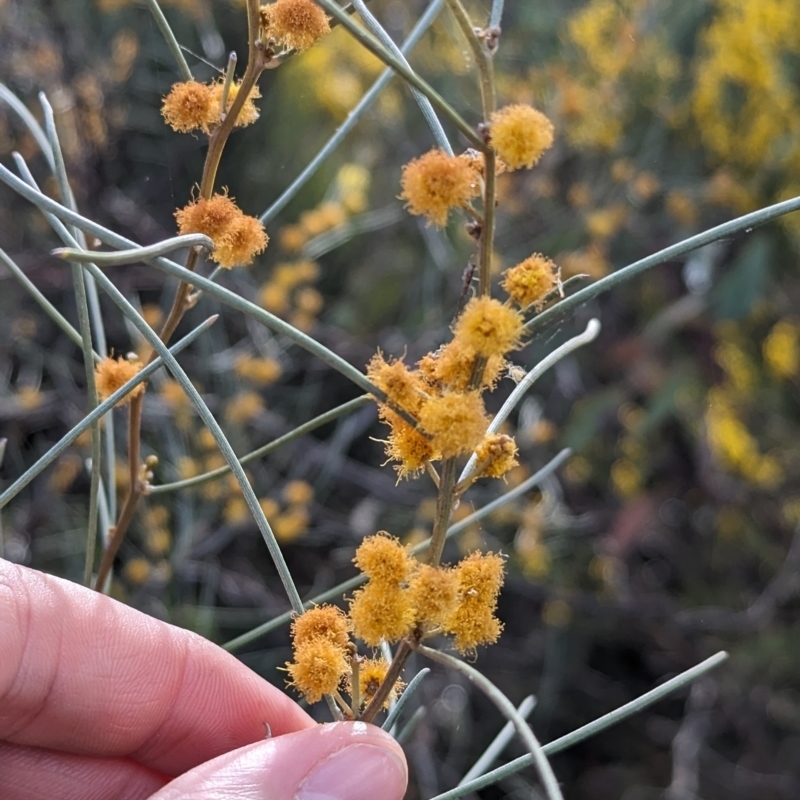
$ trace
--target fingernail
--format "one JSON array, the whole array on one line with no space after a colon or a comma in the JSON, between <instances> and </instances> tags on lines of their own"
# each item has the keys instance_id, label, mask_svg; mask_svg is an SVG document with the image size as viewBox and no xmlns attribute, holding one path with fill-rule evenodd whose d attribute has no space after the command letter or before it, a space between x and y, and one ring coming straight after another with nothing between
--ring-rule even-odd
<instances>
[{"instance_id":1,"label":"fingernail","mask_svg":"<svg viewBox=\"0 0 800 800\"><path fill-rule=\"evenodd\" d=\"M373 800L377 797L392 800L402 798L406 784L406 774L404 766L399 758L385 749L373 745L360 744L348 746L328 757L314 768L300 785L296 794L296 800Z\"/></svg>"}]
</instances>

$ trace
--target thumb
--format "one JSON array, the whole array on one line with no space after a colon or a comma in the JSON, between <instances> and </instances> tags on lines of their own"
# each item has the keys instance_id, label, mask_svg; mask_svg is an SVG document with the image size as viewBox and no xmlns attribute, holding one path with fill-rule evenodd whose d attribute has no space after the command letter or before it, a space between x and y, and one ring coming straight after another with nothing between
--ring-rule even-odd
<instances>
[{"instance_id":1,"label":"thumb","mask_svg":"<svg viewBox=\"0 0 800 800\"><path fill-rule=\"evenodd\" d=\"M407 784L407 766L402 750L395 740L380 729L362 722L339 722L313 727L246 746L213 759L183 774L152 796L150 800L372 800L376 797L386 800L402 800Z\"/></svg>"}]
</instances>

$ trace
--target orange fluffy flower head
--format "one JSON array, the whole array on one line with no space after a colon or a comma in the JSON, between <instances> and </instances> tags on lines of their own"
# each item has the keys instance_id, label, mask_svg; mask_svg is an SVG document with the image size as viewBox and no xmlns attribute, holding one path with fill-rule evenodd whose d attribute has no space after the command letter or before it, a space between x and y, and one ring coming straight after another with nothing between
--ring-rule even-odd
<instances>
[{"instance_id":1,"label":"orange fluffy flower head","mask_svg":"<svg viewBox=\"0 0 800 800\"><path fill-rule=\"evenodd\" d=\"M259 112L254 101L261 97L258 87L254 85L239 112L235 123L235 127L245 127L255 122L259 117ZM211 84L210 90L216 117L216 123L221 122L222 98L224 87L224 80L218 80ZM234 81L230 84L225 111L229 111L240 90L241 82Z\"/></svg>"},{"instance_id":2,"label":"orange fluffy flower head","mask_svg":"<svg viewBox=\"0 0 800 800\"><path fill-rule=\"evenodd\" d=\"M436 567L426 564L421 564L409 583L409 593L417 622L426 623L437 626L443 625L452 614L455 609L458 593L457 577L454 570L444 567Z\"/></svg>"},{"instance_id":3,"label":"orange fluffy flower head","mask_svg":"<svg viewBox=\"0 0 800 800\"><path fill-rule=\"evenodd\" d=\"M200 130L208 134L211 127L219 121L219 102L214 102L211 86L191 80L190 81L175 83L163 101L161 112L168 125L178 132L189 132L193 130Z\"/></svg>"},{"instance_id":4,"label":"orange fluffy flower head","mask_svg":"<svg viewBox=\"0 0 800 800\"><path fill-rule=\"evenodd\" d=\"M560 272L558 267L549 259L542 254L536 253L503 273L504 279L501 285L514 303L523 308L533 304L537 311L541 309L544 300L554 289L558 289L560 285Z\"/></svg>"},{"instance_id":5,"label":"orange fluffy flower head","mask_svg":"<svg viewBox=\"0 0 800 800\"><path fill-rule=\"evenodd\" d=\"M388 363L379 351L373 357L367 366L367 376L376 386L386 393L388 399L393 405L411 413L415 414L425 398L424 386L418 375L410 370L400 359Z\"/></svg>"},{"instance_id":6,"label":"orange fluffy flower head","mask_svg":"<svg viewBox=\"0 0 800 800\"><path fill-rule=\"evenodd\" d=\"M227 194L217 193L208 199L200 197L175 213L180 234L199 233L207 235L214 241L215 249L210 257L222 267L228 269L239 264L251 264L255 256L266 248L269 240L267 234L258 219L245 215Z\"/></svg>"},{"instance_id":7,"label":"orange fluffy flower head","mask_svg":"<svg viewBox=\"0 0 800 800\"><path fill-rule=\"evenodd\" d=\"M502 624L494 615L500 589L502 585L504 572L504 562L500 555L489 553L485 554L473 553L455 566L458 584L458 602L455 610L448 619L445 626L448 632L454 634L454 645L460 653L472 653L478 645L494 643L502 632Z\"/></svg>"},{"instance_id":8,"label":"orange fluffy flower head","mask_svg":"<svg viewBox=\"0 0 800 800\"><path fill-rule=\"evenodd\" d=\"M290 678L289 684L303 694L310 703L318 702L324 694L332 694L337 690L349 669L348 658L340 647L326 638L316 638L295 649L294 660L286 665Z\"/></svg>"},{"instance_id":9,"label":"orange fluffy flower head","mask_svg":"<svg viewBox=\"0 0 800 800\"><path fill-rule=\"evenodd\" d=\"M474 366L478 356L477 352L471 347L455 339L433 352L426 355L418 362L419 372L430 385L449 389L453 391L466 391L472 378ZM488 357L482 373L480 388L494 389L506 362L502 355L496 354Z\"/></svg>"},{"instance_id":10,"label":"orange fluffy flower head","mask_svg":"<svg viewBox=\"0 0 800 800\"><path fill-rule=\"evenodd\" d=\"M301 647L313 640L321 638L329 641L345 652L349 644L349 620L342 610L334 606L328 605L320 605L308 610L294 619L291 628L292 637L295 648Z\"/></svg>"},{"instance_id":11,"label":"orange fluffy flower head","mask_svg":"<svg viewBox=\"0 0 800 800\"><path fill-rule=\"evenodd\" d=\"M416 474L425 468L426 462L437 459L439 454L430 440L395 413L383 406L379 411L380 416L383 421L390 425L391 431L386 442L386 453L389 459L398 462L395 467L400 478Z\"/></svg>"},{"instance_id":12,"label":"orange fluffy flower head","mask_svg":"<svg viewBox=\"0 0 800 800\"><path fill-rule=\"evenodd\" d=\"M351 601L349 611L355 635L370 646L377 647L384 639L389 642L397 641L410 632L414 622L414 611L407 592L401 587L369 581L365 587L357 591Z\"/></svg>"},{"instance_id":13,"label":"orange fluffy flower head","mask_svg":"<svg viewBox=\"0 0 800 800\"><path fill-rule=\"evenodd\" d=\"M353 560L360 571L369 577L370 581L386 585L397 586L404 582L415 564L414 559L398 539L383 531L365 538L357 549Z\"/></svg>"},{"instance_id":14,"label":"orange fluffy flower head","mask_svg":"<svg viewBox=\"0 0 800 800\"><path fill-rule=\"evenodd\" d=\"M95 379L98 394L101 400L106 400L141 370L142 364L138 361L133 361L122 358L116 359L107 357L98 363L95 369ZM141 383L133 390L117 403L117 406L127 405L134 397L141 395L145 389L145 384Z\"/></svg>"},{"instance_id":15,"label":"orange fluffy flower head","mask_svg":"<svg viewBox=\"0 0 800 800\"><path fill-rule=\"evenodd\" d=\"M406 201L409 212L414 215L423 215L439 227L446 225L448 213L451 209L463 206L472 198L479 194L479 188L475 178L475 173L469 162L456 156L450 156L441 150L434 149L403 166L401 180L402 191L400 198Z\"/></svg>"},{"instance_id":16,"label":"orange fluffy flower head","mask_svg":"<svg viewBox=\"0 0 800 800\"><path fill-rule=\"evenodd\" d=\"M359 666L359 689L362 708L366 706L377 692L387 674L391 664L381 657L361 660ZM383 707L388 708L392 702L396 700L405 685L404 681L396 681L385 702Z\"/></svg>"},{"instance_id":17,"label":"orange fluffy flower head","mask_svg":"<svg viewBox=\"0 0 800 800\"><path fill-rule=\"evenodd\" d=\"M475 451L478 462L481 467L480 475L488 477L501 477L512 468L518 465L517 457L518 449L513 437L502 434L490 434L485 437Z\"/></svg>"},{"instance_id":18,"label":"orange fluffy flower head","mask_svg":"<svg viewBox=\"0 0 800 800\"><path fill-rule=\"evenodd\" d=\"M518 312L497 300L486 296L471 298L455 324L454 331L455 339L472 348L482 356L503 355L518 346L523 332L523 318Z\"/></svg>"},{"instance_id":19,"label":"orange fluffy flower head","mask_svg":"<svg viewBox=\"0 0 800 800\"><path fill-rule=\"evenodd\" d=\"M321 8L311 0L276 0L276 2L261 7L261 25L267 35L287 47L300 51L308 49L320 38L330 31L329 19Z\"/></svg>"},{"instance_id":20,"label":"orange fluffy flower head","mask_svg":"<svg viewBox=\"0 0 800 800\"><path fill-rule=\"evenodd\" d=\"M531 168L552 145L554 136L554 129L550 120L542 113L530 106L522 104L515 104L500 109L491 115L491 143L500 157L510 170L515 170L524 167Z\"/></svg>"},{"instance_id":21,"label":"orange fluffy flower head","mask_svg":"<svg viewBox=\"0 0 800 800\"><path fill-rule=\"evenodd\" d=\"M468 393L446 392L440 396L431 398L424 403L419 412L419 422L421 429L432 437L432 443L444 459L463 454L472 453L483 437L488 425L488 420L479 391L466 392Z\"/></svg>"}]
</instances>

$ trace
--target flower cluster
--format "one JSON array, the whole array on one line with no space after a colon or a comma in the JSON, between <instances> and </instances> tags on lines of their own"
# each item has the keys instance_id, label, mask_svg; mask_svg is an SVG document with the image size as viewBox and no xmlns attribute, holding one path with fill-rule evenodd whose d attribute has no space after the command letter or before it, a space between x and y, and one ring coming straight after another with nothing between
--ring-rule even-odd
<instances>
[{"instance_id":1,"label":"flower cluster","mask_svg":"<svg viewBox=\"0 0 800 800\"><path fill-rule=\"evenodd\" d=\"M425 356L418 362L416 371L401 361L387 362L381 353L373 357L367 368L368 378L386 394L388 403L380 406L380 417L391 429L386 445L388 458L396 462L400 478L418 472L429 462L471 454L483 442L488 422L480 391L495 386L505 365L505 354L519 345L523 327L522 316L509 306L487 296L470 300L454 327L454 338L438 350ZM405 411L419 423L412 425L397 412ZM511 465L511 459L497 463L490 474L500 476L499 463Z\"/></svg>"},{"instance_id":2,"label":"flower cluster","mask_svg":"<svg viewBox=\"0 0 800 800\"><path fill-rule=\"evenodd\" d=\"M386 676L389 664L381 658L364 659L358 656L350 637L350 632L371 647L378 647L382 641L395 642L413 633L417 640L440 634L452 635L455 648L462 653L473 653L477 646L496 642L503 626L495 616L497 600L503 581L504 561L501 555L473 553L453 567L435 567L417 562L397 539L384 532L365 538L355 553L354 563L368 578L367 584L356 592L350 603L349 616L334 606L322 605L305 612L293 621L292 630L294 660L286 664L291 684L311 702L316 702L325 694L334 694L343 688L353 696L352 661L357 660L360 706L369 703ZM394 694L401 687L393 686Z\"/></svg>"},{"instance_id":3,"label":"flower cluster","mask_svg":"<svg viewBox=\"0 0 800 800\"><path fill-rule=\"evenodd\" d=\"M210 257L222 267L228 269L238 265L246 265L252 263L254 257L265 249L269 240L264 228L258 219L244 214L228 194L218 193L209 198L198 198L179 210L175 214L180 234L197 233L205 234L214 241L215 248Z\"/></svg>"},{"instance_id":4,"label":"flower cluster","mask_svg":"<svg viewBox=\"0 0 800 800\"><path fill-rule=\"evenodd\" d=\"M394 643L415 630L422 637L443 633L453 635L455 648L462 653L474 651L477 646L496 641L503 627L494 614L503 577L504 561L499 555L474 553L453 567L435 567L417 562L397 539L383 532L365 539L356 552L355 563L369 579L365 587L356 592L350 604L350 617L355 635L369 645L375 647L383 640Z\"/></svg>"},{"instance_id":5,"label":"flower cluster","mask_svg":"<svg viewBox=\"0 0 800 800\"><path fill-rule=\"evenodd\" d=\"M337 691L349 669L349 621L343 612L334 606L322 605L309 610L295 619L291 627L294 661L287 664L291 685L307 697L309 702L317 702L326 694L332 694Z\"/></svg>"},{"instance_id":6,"label":"flower cluster","mask_svg":"<svg viewBox=\"0 0 800 800\"><path fill-rule=\"evenodd\" d=\"M169 126L178 132L188 132L199 130L207 134L222 122L223 116L222 102L224 87L222 79L206 84L192 80L174 84L162 104L162 115ZM259 87L253 87L237 117L235 125L239 127L245 127L256 121L259 115L254 100L260 97ZM229 87L228 94L224 111L228 112L240 89L240 84L234 81Z\"/></svg>"}]
</instances>

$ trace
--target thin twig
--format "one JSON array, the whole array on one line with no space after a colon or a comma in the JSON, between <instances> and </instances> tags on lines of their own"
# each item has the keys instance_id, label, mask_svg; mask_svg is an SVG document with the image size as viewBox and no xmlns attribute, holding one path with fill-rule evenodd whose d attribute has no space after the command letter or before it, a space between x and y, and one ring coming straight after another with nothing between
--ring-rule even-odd
<instances>
[{"instance_id":1,"label":"thin twig","mask_svg":"<svg viewBox=\"0 0 800 800\"><path fill-rule=\"evenodd\" d=\"M465 662L450 655L423 645L417 645L417 651L434 661L457 671L466 677L480 689L497 707L500 711L514 726L518 735L530 753L530 757L535 765L549 800L564 800L558 782L541 745L528 724L508 698L487 678L478 670Z\"/></svg>"},{"instance_id":2,"label":"thin twig","mask_svg":"<svg viewBox=\"0 0 800 800\"><path fill-rule=\"evenodd\" d=\"M543 746L543 752L549 756L567 749L638 713L718 666L728 658L728 654L722 651L632 701L552 742ZM499 781L531 765L533 761L532 755L524 755L472 781L447 792L435 796L432 800L455 800Z\"/></svg>"},{"instance_id":3,"label":"thin twig","mask_svg":"<svg viewBox=\"0 0 800 800\"><path fill-rule=\"evenodd\" d=\"M148 4L158 26L177 64L179 72L183 81L191 81L193 77L184 56L180 46L161 8L156 0L147 0Z\"/></svg>"},{"instance_id":4,"label":"thin twig","mask_svg":"<svg viewBox=\"0 0 800 800\"><path fill-rule=\"evenodd\" d=\"M461 132L473 146L482 151L486 151L486 145L474 129L452 107L448 102L414 71L408 68L371 35L354 22L333 0L313 0L322 8L341 23L355 39L411 85L415 87L433 103Z\"/></svg>"}]
</instances>

